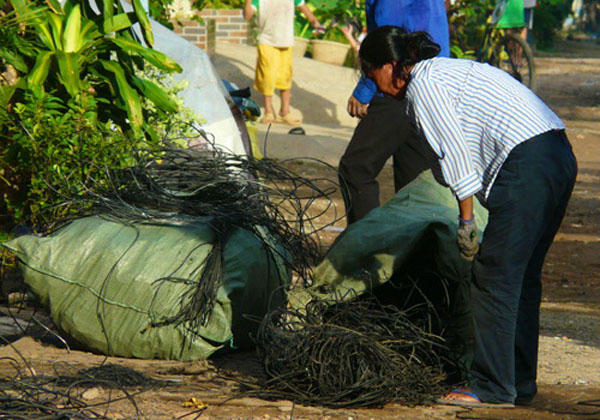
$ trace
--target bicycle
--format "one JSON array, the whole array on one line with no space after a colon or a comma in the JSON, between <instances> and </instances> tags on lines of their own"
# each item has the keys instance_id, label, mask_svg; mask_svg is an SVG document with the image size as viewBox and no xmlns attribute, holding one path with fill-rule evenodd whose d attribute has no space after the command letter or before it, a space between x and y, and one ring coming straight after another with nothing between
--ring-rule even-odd
<instances>
[{"instance_id":1,"label":"bicycle","mask_svg":"<svg viewBox=\"0 0 600 420\"><path fill-rule=\"evenodd\" d=\"M486 24L483 46L479 51L476 57L477 61L488 63L505 71L534 91L536 90L535 64L532 50L528 43L516 33L506 33L504 29L497 28L496 25L502 16L506 7L508 0L499 0L496 5Z\"/></svg>"}]
</instances>

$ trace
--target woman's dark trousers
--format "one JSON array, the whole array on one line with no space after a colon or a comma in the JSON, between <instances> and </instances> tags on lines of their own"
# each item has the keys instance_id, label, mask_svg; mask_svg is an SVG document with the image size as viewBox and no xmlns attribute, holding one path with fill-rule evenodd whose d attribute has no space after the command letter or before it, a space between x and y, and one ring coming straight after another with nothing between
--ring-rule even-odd
<instances>
[{"instance_id":1,"label":"woman's dark trousers","mask_svg":"<svg viewBox=\"0 0 600 420\"><path fill-rule=\"evenodd\" d=\"M526 141L513 149L504 163L494 183L486 204L489 211L489 222L485 229L482 243L473 265L472 301L475 332L475 349L469 386L484 402L528 402L535 396L539 325L539 310L541 298L541 272L544 259L563 218L575 181L577 170L576 161L564 131L550 131Z\"/></svg>"}]
</instances>

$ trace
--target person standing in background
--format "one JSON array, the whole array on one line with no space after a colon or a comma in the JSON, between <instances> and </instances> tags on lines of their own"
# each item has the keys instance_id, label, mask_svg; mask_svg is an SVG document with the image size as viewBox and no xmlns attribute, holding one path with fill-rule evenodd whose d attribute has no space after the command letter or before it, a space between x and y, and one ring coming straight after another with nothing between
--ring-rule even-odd
<instances>
[{"instance_id":1,"label":"person standing in background","mask_svg":"<svg viewBox=\"0 0 600 420\"><path fill-rule=\"evenodd\" d=\"M497 27L515 33L520 33L525 24L524 13L524 0L498 0L506 3L503 13L497 23Z\"/></svg>"},{"instance_id":2,"label":"person standing in background","mask_svg":"<svg viewBox=\"0 0 600 420\"><path fill-rule=\"evenodd\" d=\"M527 42L528 32L533 29L534 10L533 10L537 3L537 0L523 0L524 12L524 26L521 33L521 37Z\"/></svg>"},{"instance_id":3,"label":"person standing in background","mask_svg":"<svg viewBox=\"0 0 600 420\"><path fill-rule=\"evenodd\" d=\"M431 153L412 126L408 117L405 101L397 101L379 94L374 81L362 76L348 101L347 108L350 115L361 119L339 163L340 180L347 212L347 222L350 224L362 218L371 210L379 206L379 186L376 178L389 158L393 155L394 167L394 182L396 191L412 180L422 171L430 168ZM450 53L448 24L444 0L365 0L368 33L383 25L403 26L407 31L426 31L441 48L439 56L449 57Z\"/></svg>"},{"instance_id":4,"label":"person standing in background","mask_svg":"<svg viewBox=\"0 0 600 420\"><path fill-rule=\"evenodd\" d=\"M358 37L355 38L353 34L353 26L350 24L340 27L340 31L344 34L345 38L347 39L355 53L358 55L359 47L360 49L360 44L367 34L367 27L365 26L362 27Z\"/></svg>"},{"instance_id":5,"label":"person standing in background","mask_svg":"<svg viewBox=\"0 0 600 420\"><path fill-rule=\"evenodd\" d=\"M265 114L259 122L267 124L279 122L291 125L297 125L300 121L295 121L290 114L292 78L292 48L294 41L293 25L295 9L300 10L304 14L315 29L324 29L303 0L245 0L243 15L246 20L250 20L258 12L258 30L257 61L254 84L254 88L264 96ZM280 90L281 104L278 118L275 117L272 100L276 88Z\"/></svg>"}]
</instances>

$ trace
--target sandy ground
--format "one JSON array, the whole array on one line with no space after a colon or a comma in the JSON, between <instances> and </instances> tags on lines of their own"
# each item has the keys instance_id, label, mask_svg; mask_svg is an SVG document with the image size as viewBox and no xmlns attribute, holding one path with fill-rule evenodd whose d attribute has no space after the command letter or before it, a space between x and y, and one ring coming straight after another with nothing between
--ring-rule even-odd
<instances>
[{"instance_id":1,"label":"sandy ground","mask_svg":"<svg viewBox=\"0 0 600 420\"><path fill-rule=\"evenodd\" d=\"M270 402L252 398L225 400L234 393L235 383L220 374L262 377L261 365L254 353L239 353L204 361L187 363L166 361L107 358L78 350L68 350L59 345L48 346L24 337L10 346L0 347L0 356L27 360L36 372L49 372L58 364L75 368L94 366L105 360L134 368L153 377L172 380L174 385L144 392L134 397L139 411L127 400L111 403L105 412L113 418L140 418L157 419L194 418L193 409L183 405L193 397L208 405L199 419L254 419L258 420L291 419L473 419L600 419L600 121L600 46L590 42L561 44L560 52L538 55L539 95L553 107L565 121L579 164L579 175L565 221L551 249L544 267L544 291L542 309L539 367L539 394L532 405L511 410L463 409L439 406L409 407L392 404L376 409L333 409L299 406L287 401ZM273 126L269 131L267 149L269 156L281 159L308 155L336 165L356 123L345 112L345 104L356 79L356 72L303 58L296 61L293 92L294 116L303 118L307 136L287 135L289 127ZM251 86L255 56L254 48L219 44L214 62L219 74L242 87ZM392 195L391 172L387 167L380 177L383 201ZM101 402L116 395L97 388L84 399L90 403ZM307 175L333 174L307 162L294 168ZM0 359L0 378L11 373L10 362ZM259 137L263 143L268 127L259 125ZM336 234L332 234L323 241L331 241Z\"/></svg>"}]
</instances>

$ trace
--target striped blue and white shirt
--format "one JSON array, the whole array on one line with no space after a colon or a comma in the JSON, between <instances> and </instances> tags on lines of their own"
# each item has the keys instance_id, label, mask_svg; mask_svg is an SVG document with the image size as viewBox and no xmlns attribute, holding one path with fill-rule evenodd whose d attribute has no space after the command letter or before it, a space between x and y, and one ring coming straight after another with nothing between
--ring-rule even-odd
<instances>
[{"instance_id":1,"label":"striped blue and white shirt","mask_svg":"<svg viewBox=\"0 0 600 420\"><path fill-rule=\"evenodd\" d=\"M434 58L419 62L413 67L406 94L411 115L438 157L444 180L460 201L475 194L485 204L499 170L512 149L520 143L537 135L555 129L565 129L564 124L547 105L530 90L507 73L489 65L467 60L440 58Z\"/></svg>"}]
</instances>

